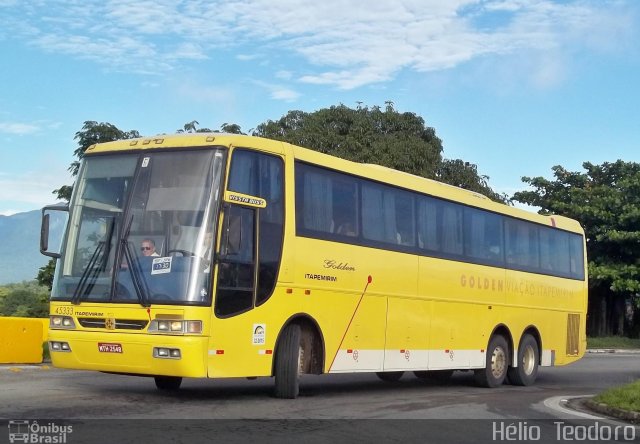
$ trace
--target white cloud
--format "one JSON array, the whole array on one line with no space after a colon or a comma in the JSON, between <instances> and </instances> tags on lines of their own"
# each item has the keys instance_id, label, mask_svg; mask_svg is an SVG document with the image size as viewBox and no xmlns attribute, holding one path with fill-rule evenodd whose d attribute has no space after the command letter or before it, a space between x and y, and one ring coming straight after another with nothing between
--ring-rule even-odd
<instances>
[{"instance_id":1,"label":"white cloud","mask_svg":"<svg viewBox=\"0 0 640 444\"><path fill-rule=\"evenodd\" d=\"M0 122L0 133L4 133L18 135L25 135L34 133L39 131L41 127L31 124L20 123L10 122Z\"/></svg>"},{"instance_id":2,"label":"white cloud","mask_svg":"<svg viewBox=\"0 0 640 444\"><path fill-rule=\"evenodd\" d=\"M90 60L117 69L146 73L160 73L175 69L181 60L213 59L218 49L243 48L236 58L244 61L267 57L300 57L307 63L295 71L302 73L298 81L349 89L390 80L401 70L428 71L444 70L487 55L511 56L529 52L549 51L555 57L548 72L538 72L531 81L538 85L553 85L563 74L562 60L576 48L613 52L624 42L633 45L636 23L630 10L638 5L631 0L601 2L594 0L449 0L379 0L372 2L333 0L310 2L303 0L188 0L177 2L170 0L146 0L134 2L126 0L86 1L70 0L42 8L36 1L20 10L21 3L3 1L21 20L0 19L0 29L5 28L6 36L18 35L42 49ZM292 98L296 94L291 90L275 96Z\"/></svg>"},{"instance_id":3,"label":"white cloud","mask_svg":"<svg viewBox=\"0 0 640 444\"><path fill-rule=\"evenodd\" d=\"M277 72L276 71L275 76L276 78L282 80L287 80L287 81L292 79L294 75L293 72L286 70L281 70Z\"/></svg>"},{"instance_id":4,"label":"white cloud","mask_svg":"<svg viewBox=\"0 0 640 444\"><path fill-rule=\"evenodd\" d=\"M295 101L300 97L300 93L297 92L285 86L277 84L274 84L262 81L253 81L254 84L262 88L267 90L270 94L271 98L275 100L279 100L287 102L291 102Z\"/></svg>"}]
</instances>

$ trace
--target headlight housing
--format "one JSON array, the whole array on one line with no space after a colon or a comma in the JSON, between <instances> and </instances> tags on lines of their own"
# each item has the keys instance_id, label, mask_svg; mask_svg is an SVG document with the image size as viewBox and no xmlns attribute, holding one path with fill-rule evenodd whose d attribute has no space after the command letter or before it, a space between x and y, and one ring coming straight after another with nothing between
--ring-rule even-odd
<instances>
[{"instance_id":1,"label":"headlight housing","mask_svg":"<svg viewBox=\"0 0 640 444\"><path fill-rule=\"evenodd\" d=\"M51 315L50 318L50 322L49 327L53 329L75 329L76 327L73 318L69 316Z\"/></svg>"},{"instance_id":2,"label":"headlight housing","mask_svg":"<svg viewBox=\"0 0 640 444\"><path fill-rule=\"evenodd\" d=\"M148 330L149 333L167 334L202 334L202 321L198 320L184 320L162 319L155 319L151 321Z\"/></svg>"}]
</instances>

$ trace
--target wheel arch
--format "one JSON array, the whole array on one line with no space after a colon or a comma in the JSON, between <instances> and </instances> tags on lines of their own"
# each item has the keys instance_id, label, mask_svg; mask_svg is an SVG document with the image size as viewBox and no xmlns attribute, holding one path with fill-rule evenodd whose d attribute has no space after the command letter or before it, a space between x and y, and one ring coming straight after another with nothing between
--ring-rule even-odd
<instances>
[{"instance_id":1,"label":"wheel arch","mask_svg":"<svg viewBox=\"0 0 640 444\"><path fill-rule=\"evenodd\" d=\"M324 361L326 356L325 347L325 343L321 328L316 320L311 316L305 313L296 313L288 318L282 326L277 337L274 349L274 358L277 354L283 332L289 325L296 324L300 326L303 340L309 340L312 346L312 358L309 364L309 369L308 373L315 374L323 374ZM275 375L275 360L273 358L271 374Z\"/></svg>"},{"instance_id":2,"label":"wheel arch","mask_svg":"<svg viewBox=\"0 0 640 444\"><path fill-rule=\"evenodd\" d=\"M508 348L509 358L509 362L513 363L514 357L514 344L513 337L509 328L504 324L498 324L493 330L487 342L487 344L490 342L492 337L496 335L500 335L504 337L507 342Z\"/></svg>"},{"instance_id":3,"label":"wheel arch","mask_svg":"<svg viewBox=\"0 0 640 444\"><path fill-rule=\"evenodd\" d=\"M520 337L520 341L518 344L518 348L521 342L525 335L529 334L534 338L537 344L538 348L538 364L541 364L542 360L542 341L540 333L538 329L535 325L530 325L525 328ZM518 363L514 362L513 364L514 366Z\"/></svg>"}]
</instances>

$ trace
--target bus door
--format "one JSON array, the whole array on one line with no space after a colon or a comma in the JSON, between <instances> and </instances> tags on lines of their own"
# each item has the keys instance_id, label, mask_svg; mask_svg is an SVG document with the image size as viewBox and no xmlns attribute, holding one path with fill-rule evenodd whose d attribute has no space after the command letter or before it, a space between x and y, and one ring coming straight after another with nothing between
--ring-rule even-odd
<instances>
[{"instance_id":1,"label":"bus door","mask_svg":"<svg viewBox=\"0 0 640 444\"><path fill-rule=\"evenodd\" d=\"M283 163L281 158L249 150L237 149L233 152L227 189L224 199L216 265L216 285L210 343L209 348L208 371L210 377L264 376L271 375L271 359L273 355L273 345L279 326L274 323L266 304L275 289L282 250L284 213L283 198Z\"/></svg>"}]
</instances>

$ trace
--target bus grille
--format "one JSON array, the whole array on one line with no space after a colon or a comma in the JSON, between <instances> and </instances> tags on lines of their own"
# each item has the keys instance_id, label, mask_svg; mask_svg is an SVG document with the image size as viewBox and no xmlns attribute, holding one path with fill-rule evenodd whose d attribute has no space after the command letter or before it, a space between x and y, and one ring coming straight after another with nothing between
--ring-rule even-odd
<instances>
[{"instance_id":1,"label":"bus grille","mask_svg":"<svg viewBox=\"0 0 640 444\"><path fill-rule=\"evenodd\" d=\"M148 322L147 320L137 320L115 319L115 329L132 330L143 330L147 326ZM87 328L106 328L106 318L78 318L78 321L82 327Z\"/></svg>"},{"instance_id":2,"label":"bus grille","mask_svg":"<svg viewBox=\"0 0 640 444\"><path fill-rule=\"evenodd\" d=\"M568 314L567 327L567 345L566 354L570 356L574 356L579 354L579 343L580 321L580 314Z\"/></svg>"}]
</instances>

